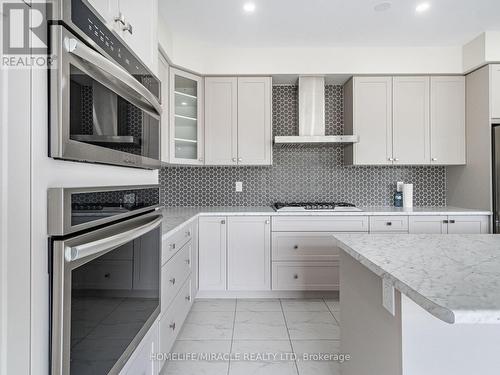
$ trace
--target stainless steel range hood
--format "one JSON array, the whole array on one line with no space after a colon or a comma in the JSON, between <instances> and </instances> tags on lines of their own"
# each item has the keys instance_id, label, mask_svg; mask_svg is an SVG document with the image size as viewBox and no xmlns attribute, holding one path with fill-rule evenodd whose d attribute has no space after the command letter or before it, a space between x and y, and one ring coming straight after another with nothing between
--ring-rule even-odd
<instances>
[{"instance_id":1,"label":"stainless steel range hood","mask_svg":"<svg viewBox=\"0 0 500 375\"><path fill-rule=\"evenodd\" d=\"M325 80L324 76L299 76L299 136L275 136L275 144L294 144L298 145L311 144L327 144L350 143L358 142L358 137L353 135L343 136L325 136Z\"/></svg>"}]
</instances>

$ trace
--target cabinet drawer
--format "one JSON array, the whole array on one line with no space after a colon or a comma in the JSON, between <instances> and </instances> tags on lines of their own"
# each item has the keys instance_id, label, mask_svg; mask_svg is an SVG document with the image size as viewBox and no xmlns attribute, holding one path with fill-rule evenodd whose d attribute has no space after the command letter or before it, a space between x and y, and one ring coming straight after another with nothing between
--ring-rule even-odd
<instances>
[{"instance_id":1,"label":"cabinet drawer","mask_svg":"<svg viewBox=\"0 0 500 375\"><path fill-rule=\"evenodd\" d=\"M368 216L340 216L336 217L322 216L288 216L286 217L274 217L272 229L274 231L287 231L332 232L368 232Z\"/></svg>"},{"instance_id":2,"label":"cabinet drawer","mask_svg":"<svg viewBox=\"0 0 500 375\"><path fill-rule=\"evenodd\" d=\"M312 290L339 290L339 266L338 262L273 262L272 271L273 271L272 280L272 290L287 290L291 291Z\"/></svg>"},{"instance_id":3,"label":"cabinet drawer","mask_svg":"<svg viewBox=\"0 0 500 375\"><path fill-rule=\"evenodd\" d=\"M180 249L189 241L193 238L193 224L188 224L177 231L173 234L167 237L164 237L162 241L162 265L166 262Z\"/></svg>"},{"instance_id":4,"label":"cabinet drawer","mask_svg":"<svg viewBox=\"0 0 500 375\"><path fill-rule=\"evenodd\" d=\"M272 261L333 261L338 259L338 248L332 232L276 232L272 234Z\"/></svg>"},{"instance_id":5,"label":"cabinet drawer","mask_svg":"<svg viewBox=\"0 0 500 375\"><path fill-rule=\"evenodd\" d=\"M160 352L165 354L169 352L190 310L192 304L191 289L191 279L189 278L182 287L178 294L176 296L172 304L161 317L159 322L160 344Z\"/></svg>"},{"instance_id":6,"label":"cabinet drawer","mask_svg":"<svg viewBox=\"0 0 500 375\"><path fill-rule=\"evenodd\" d=\"M161 293L161 309L163 313L169 306L186 279L188 278L191 272L191 243L188 243L168 262L162 267L161 278L162 282Z\"/></svg>"},{"instance_id":7,"label":"cabinet drawer","mask_svg":"<svg viewBox=\"0 0 500 375\"><path fill-rule=\"evenodd\" d=\"M408 232L408 216L371 216L370 219L370 232Z\"/></svg>"}]
</instances>

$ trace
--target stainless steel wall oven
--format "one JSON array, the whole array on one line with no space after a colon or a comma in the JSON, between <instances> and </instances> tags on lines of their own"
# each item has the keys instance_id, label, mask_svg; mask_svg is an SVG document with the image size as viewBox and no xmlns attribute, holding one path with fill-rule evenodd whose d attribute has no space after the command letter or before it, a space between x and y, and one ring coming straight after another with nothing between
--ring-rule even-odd
<instances>
[{"instance_id":1,"label":"stainless steel wall oven","mask_svg":"<svg viewBox=\"0 0 500 375\"><path fill-rule=\"evenodd\" d=\"M55 65L49 72L50 102L49 106L50 128L50 156L61 159L119 165L153 169L160 167L160 81L125 44L115 32L109 29L104 21L86 0L60 0L53 3L53 20L50 27L50 50L55 59Z\"/></svg>"},{"instance_id":2,"label":"stainless steel wall oven","mask_svg":"<svg viewBox=\"0 0 500 375\"><path fill-rule=\"evenodd\" d=\"M162 215L159 209L159 190L157 186L97 188L57 188L48 190L51 280L51 374L114 374L119 372L160 313L160 283Z\"/></svg>"}]
</instances>

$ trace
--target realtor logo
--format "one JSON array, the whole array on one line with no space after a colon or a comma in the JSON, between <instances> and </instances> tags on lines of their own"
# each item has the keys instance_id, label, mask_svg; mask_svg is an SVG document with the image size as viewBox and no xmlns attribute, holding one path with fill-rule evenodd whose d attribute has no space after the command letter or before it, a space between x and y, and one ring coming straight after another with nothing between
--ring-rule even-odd
<instances>
[{"instance_id":1,"label":"realtor logo","mask_svg":"<svg viewBox=\"0 0 500 375\"><path fill-rule=\"evenodd\" d=\"M2 7L2 14L3 18L2 27L2 67L15 67L19 68L26 67L48 67L51 63L51 59L48 55L48 27L47 16L51 11L51 4L43 2L32 2L31 7L20 2L16 3L3 2Z\"/></svg>"}]
</instances>

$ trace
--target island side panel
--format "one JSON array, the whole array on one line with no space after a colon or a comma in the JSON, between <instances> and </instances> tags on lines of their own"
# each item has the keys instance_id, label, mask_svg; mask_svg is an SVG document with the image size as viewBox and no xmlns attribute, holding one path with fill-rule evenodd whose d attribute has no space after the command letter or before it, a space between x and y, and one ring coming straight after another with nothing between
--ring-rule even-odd
<instances>
[{"instance_id":1,"label":"island side panel","mask_svg":"<svg viewBox=\"0 0 500 375\"><path fill-rule=\"evenodd\" d=\"M344 362L341 368L342 375L371 375L375 374L402 375L401 336L401 294L395 290L395 316L391 315L382 305L382 279L361 264L345 252L340 250L340 314L341 336L341 353L351 354L352 360Z\"/></svg>"},{"instance_id":2,"label":"island side panel","mask_svg":"<svg viewBox=\"0 0 500 375\"><path fill-rule=\"evenodd\" d=\"M448 324L433 316L403 294L401 302L402 334L403 375L441 375L445 374L462 375L480 374L485 375L500 375L500 324L476 324L472 323L462 324Z\"/></svg>"}]
</instances>

